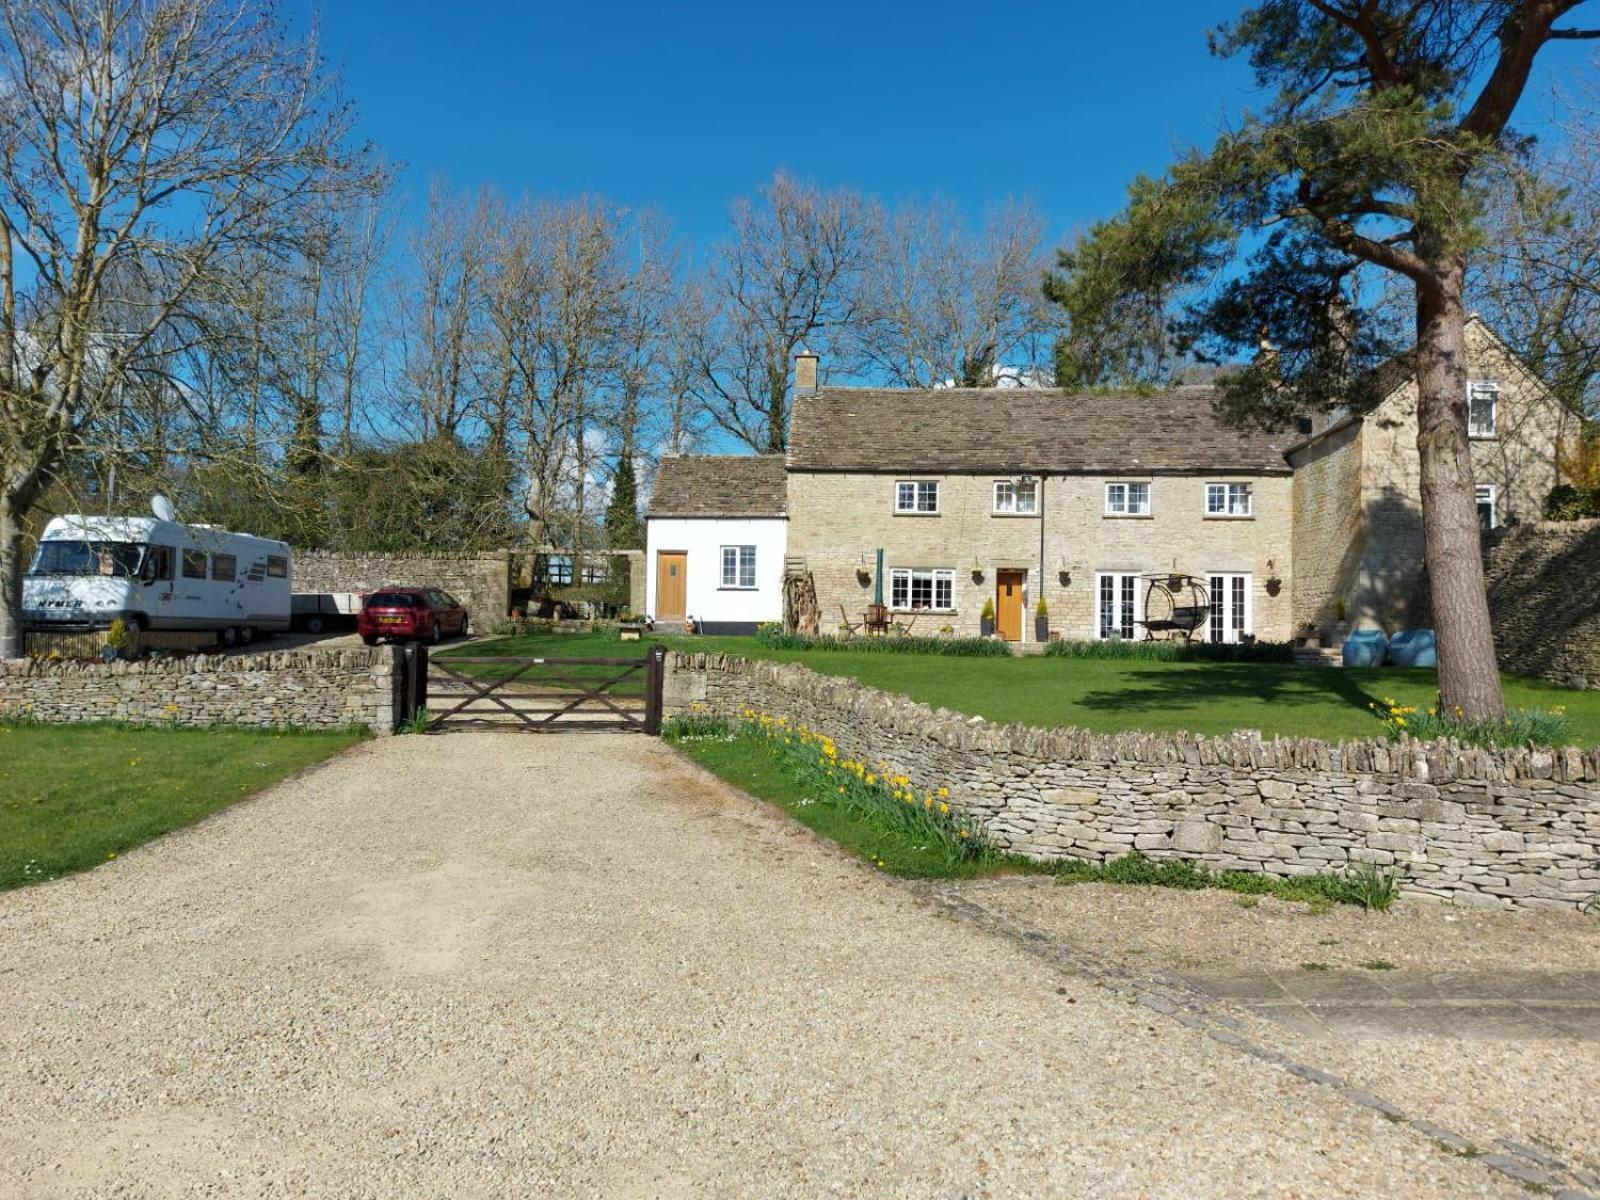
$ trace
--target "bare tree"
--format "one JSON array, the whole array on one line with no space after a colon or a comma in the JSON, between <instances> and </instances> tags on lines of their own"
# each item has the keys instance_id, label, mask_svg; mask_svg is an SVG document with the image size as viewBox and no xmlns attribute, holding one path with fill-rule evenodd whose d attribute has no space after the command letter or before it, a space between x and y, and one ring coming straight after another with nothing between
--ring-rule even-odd
<instances>
[{"instance_id":1,"label":"bare tree","mask_svg":"<svg viewBox=\"0 0 1600 1200\"><path fill-rule=\"evenodd\" d=\"M788 380L791 358L802 344L836 358L846 352L848 327L855 319L869 217L867 206L853 192L823 190L781 173L759 191L756 201L738 199L731 208L732 236L719 248L709 289L714 306L713 335L701 360L700 400L715 425L757 451L778 452L786 447L789 410Z\"/></svg>"},{"instance_id":2,"label":"bare tree","mask_svg":"<svg viewBox=\"0 0 1600 1200\"><path fill-rule=\"evenodd\" d=\"M1045 224L1029 204L1012 204L990 211L977 234L970 232L951 203L935 201L899 207L875 223L869 240L855 338L862 357L872 372L901 387L925 388L948 384L993 386L1001 371L1020 382L1031 382L1045 365L1051 321L1039 284L1046 266L1041 251Z\"/></svg>"},{"instance_id":3,"label":"bare tree","mask_svg":"<svg viewBox=\"0 0 1600 1200\"><path fill-rule=\"evenodd\" d=\"M344 185L354 161L344 145L350 116L319 69L314 46L294 43L271 14L227 0L0 0L0 307L0 657L20 656L23 522L52 477L77 449L91 424L107 412L130 366L150 354L157 330L185 318L185 307L202 283L256 249L272 249L290 237L309 197ZM112 304L108 284L118 277L139 282Z\"/></svg>"}]
</instances>

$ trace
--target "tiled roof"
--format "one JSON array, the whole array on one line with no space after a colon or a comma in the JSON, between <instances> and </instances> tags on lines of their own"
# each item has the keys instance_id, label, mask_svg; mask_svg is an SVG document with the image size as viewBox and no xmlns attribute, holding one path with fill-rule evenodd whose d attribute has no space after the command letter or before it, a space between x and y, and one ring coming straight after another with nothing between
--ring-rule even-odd
<instances>
[{"instance_id":1,"label":"tiled roof","mask_svg":"<svg viewBox=\"0 0 1600 1200\"><path fill-rule=\"evenodd\" d=\"M652 517L780 517L786 514L786 480L784 458L779 455L668 455L660 460L648 513Z\"/></svg>"},{"instance_id":2,"label":"tiled roof","mask_svg":"<svg viewBox=\"0 0 1600 1200\"><path fill-rule=\"evenodd\" d=\"M1053 389L931 389L830 388L796 398L788 456L791 471L862 471L1119 473L1213 471L1244 473L1289 473L1283 450L1299 437L1292 431L1271 434L1226 427L1213 415L1211 387L1179 387L1156 393L1075 392Z\"/></svg>"}]
</instances>

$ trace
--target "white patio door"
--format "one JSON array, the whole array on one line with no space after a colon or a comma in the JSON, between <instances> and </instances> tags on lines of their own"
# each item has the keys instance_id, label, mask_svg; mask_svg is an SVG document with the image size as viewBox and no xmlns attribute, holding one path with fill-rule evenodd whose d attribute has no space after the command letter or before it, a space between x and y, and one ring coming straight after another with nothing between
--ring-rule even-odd
<instances>
[{"instance_id":1,"label":"white patio door","mask_svg":"<svg viewBox=\"0 0 1600 1200\"><path fill-rule=\"evenodd\" d=\"M1251 576L1247 574L1213 574L1207 577L1210 609L1206 640L1213 642L1236 643L1251 632Z\"/></svg>"}]
</instances>

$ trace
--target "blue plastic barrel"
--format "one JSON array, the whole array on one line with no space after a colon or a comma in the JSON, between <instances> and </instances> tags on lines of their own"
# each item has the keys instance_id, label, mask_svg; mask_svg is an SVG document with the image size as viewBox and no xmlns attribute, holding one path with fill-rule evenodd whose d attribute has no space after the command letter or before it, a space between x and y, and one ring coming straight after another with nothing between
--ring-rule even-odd
<instances>
[{"instance_id":1,"label":"blue plastic barrel","mask_svg":"<svg viewBox=\"0 0 1600 1200\"><path fill-rule=\"evenodd\" d=\"M1343 665L1347 667L1378 667L1384 663L1389 641L1381 630L1371 629L1362 629L1350 633L1343 643L1342 653Z\"/></svg>"},{"instance_id":2,"label":"blue plastic barrel","mask_svg":"<svg viewBox=\"0 0 1600 1200\"><path fill-rule=\"evenodd\" d=\"M1421 667L1432 668L1437 666L1435 635L1431 628L1398 632L1389 642L1389 655L1391 663L1400 667Z\"/></svg>"}]
</instances>

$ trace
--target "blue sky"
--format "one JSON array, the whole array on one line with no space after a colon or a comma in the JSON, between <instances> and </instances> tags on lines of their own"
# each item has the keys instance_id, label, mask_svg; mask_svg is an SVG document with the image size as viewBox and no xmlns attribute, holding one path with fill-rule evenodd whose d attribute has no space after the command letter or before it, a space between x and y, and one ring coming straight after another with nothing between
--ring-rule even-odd
<instances>
[{"instance_id":1,"label":"blue sky","mask_svg":"<svg viewBox=\"0 0 1600 1200\"><path fill-rule=\"evenodd\" d=\"M465 188L490 182L509 194L597 192L627 204L659 207L701 251L721 234L729 198L751 190L781 167L826 185L850 185L889 201L904 195L949 196L974 218L989 204L1028 195L1045 214L1053 241L1119 208L1127 181L1139 171L1159 172L1182 143L1209 140L1223 115L1248 101L1250 82L1242 65L1210 58L1203 31L1233 6L1163 0L1140 3L845 3L835 0L675 3L488 0L302 0L305 13L320 13L324 53L362 112L361 130L407 166L405 185L416 195L438 174Z\"/></svg>"}]
</instances>

